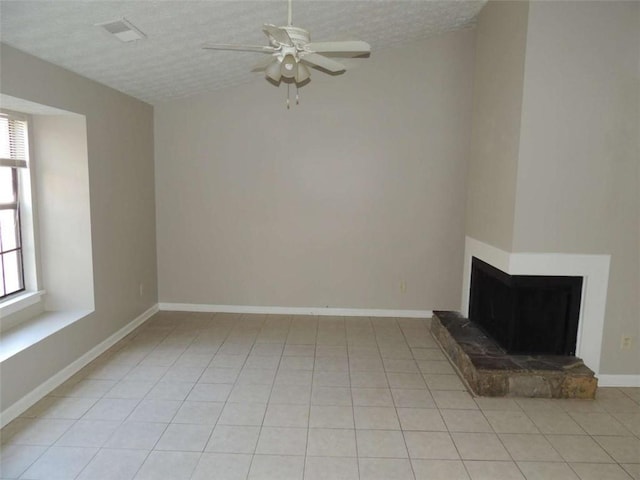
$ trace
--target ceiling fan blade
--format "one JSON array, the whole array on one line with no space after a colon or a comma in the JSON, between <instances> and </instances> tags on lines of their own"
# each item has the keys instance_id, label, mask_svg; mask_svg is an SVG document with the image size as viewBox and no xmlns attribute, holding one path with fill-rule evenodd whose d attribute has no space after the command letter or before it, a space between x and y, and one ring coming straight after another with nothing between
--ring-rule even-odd
<instances>
[{"instance_id":1,"label":"ceiling fan blade","mask_svg":"<svg viewBox=\"0 0 640 480\"><path fill-rule=\"evenodd\" d=\"M307 45L308 49L316 53L338 55L348 57L353 57L363 55L370 54L371 48L369 44L363 41L337 41L335 42L312 42Z\"/></svg>"},{"instance_id":2,"label":"ceiling fan blade","mask_svg":"<svg viewBox=\"0 0 640 480\"><path fill-rule=\"evenodd\" d=\"M300 56L300 60L305 63L312 66L318 67L331 73L339 73L343 72L347 69L340 63L316 53L311 53Z\"/></svg>"},{"instance_id":3,"label":"ceiling fan blade","mask_svg":"<svg viewBox=\"0 0 640 480\"><path fill-rule=\"evenodd\" d=\"M275 48L271 46L245 45L235 44L214 44L206 43L202 45L202 49L217 50L244 51L250 52L273 53L275 50Z\"/></svg>"},{"instance_id":4,"label":"ceiling fan blade","mask_svg":"<svg viewBox=\"0 0 640 480\"><path fill-rule=\"evenodd\" d=\"M271 39L275 40L279 44L290 46L294 46L293 42L290 37L286 30L271 24L264 24L263 28L263 32Z\"/></svg>"},{"instance_id":5,"label":"ceiling fan blade","mask_svg":"<svg viewBox=\"0 0 640 480\"><path fill-rule=\"evenodd\" d=\"M261 61L255 64L253 68L250 70L253 72L257 72L265 70L274 60L273 57L268 57L266 58L265 58Z\"/></svg>"}]
</instances>

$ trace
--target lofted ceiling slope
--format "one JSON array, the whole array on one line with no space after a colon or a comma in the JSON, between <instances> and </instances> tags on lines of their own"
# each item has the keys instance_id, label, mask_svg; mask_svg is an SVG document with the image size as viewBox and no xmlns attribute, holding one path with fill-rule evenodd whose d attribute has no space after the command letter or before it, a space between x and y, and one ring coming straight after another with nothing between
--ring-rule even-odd
<instances>
[{"instance_id":1,"label":"lofted ceiling slope","mask_svg":"<svg viewBox=\"0 0 640 480\"><path fill-rule=\"evenodd\" d=\"M105 1L88 0L76 1L2 1L0 5L0 41L26 52L152 104L248 82L264 74L251 71L252 66L263 57L256 53L201 50L203 42L221 43L268 44L261 30L264 23L287 24L287 0L235 1L207 0L160 1L154 0ZM371 43L373 56L379 50L399 46L433 35L471 25L487 0L404 1L400 0L293 0L293 24L308 29L314 41L358 39ZM131 43L122 43L95 25L124 17L142 31L147 38ZM312 83L321 76L314 73Z\"/></svg>"}]
</instances>

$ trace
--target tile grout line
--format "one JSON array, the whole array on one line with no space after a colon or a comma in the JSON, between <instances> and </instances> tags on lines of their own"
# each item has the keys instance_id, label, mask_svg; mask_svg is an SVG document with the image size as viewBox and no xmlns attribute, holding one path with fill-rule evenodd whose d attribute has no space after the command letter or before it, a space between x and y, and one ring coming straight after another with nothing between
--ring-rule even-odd
<instances>
[{"instance_id":1,"label":"tile grout line","mask_svg":"<svg viewBox=\"0 0 640 480\"><path fill-rule=\"evenodd\" d=\"M241 373L255 345L260 333L264 327L265 321L264 315L262 315L262 320L259 331L254 338L248 353L241 367L227 398L224 403L223 409L221 410L220 417L229 403L228 399L236 385L238 385L238 381ZM268 406L268 400L267 402L261 423L259 426L258 435L256 439L256 443L252 453L251 458L247 471L246 478L248 478L250 474L254 459L256 454L257 448L262 430L264 420ZM242 314L238 317L242 320L247 314ZM235 325L231 330L232 332L235 328ZM277 374L277 367L276 369L276 376ZM229 338L227 335L227 339ZM278 366L280 362L279 360ZM275 384L275 377L274 382ZM273 383L272 386L273 389Z\"/></svg>"},{"instance_id":2,"label":"tile grout line","mask_svg":"<svg viewBox=\"0 0 640 480\"><path fill-rule=\"evenodd\" d=\"M145 457L145 458L140 464L136 471L131 478L134 479L138 474L141 470L151 455L152 452L156 451L155 447L158 443L164 434L172 423L173 418L175 418L175 416L180 409L180 406L176 411L176 412L172 417L170 421L166 423L166 426L160 434L155 442ZM170 333L169 333L163 338L165 339L178 329L177 325L176 327L172 329ZM199 462L199 460L198 460L191 473L190 477L192 476ZM208 364L208 365L212 362L215 357L216 354L219 349L219 346L212 358ZM142 401L146 396L145 394L137 405L136 408L139 406ZM157 380L155 384L156 385L160 382L162 377L159 377L161 378ZM214 320L215 316L215 314L213 314L210 320ZM195 340L195 338L188 344L192 345ZM194 386L190 391L194 388L197 383L197 380L194 384ZM152 423L165 423L163 422L149 422ZM135 411L135 407L134 409L131 413L127 418ZM149 353L150 355L155 349L155 348ZM153 388L152 386L152 389L147 392L147 395ZM185 395L185 402L188 395L188 393L186 397ZM121 426L125 421L126 423L126 418L122 423ZM188 345L185 349L185 352L188 348ZM198 378L199 378L203 375L201 374ZM138 363L141 364L142 360ZM206 369L208 367L205 367L205 371ZM197 338L199 335L195 337ZM184 405L184 400L183 403ZM206 448L206 443L205 446Z\"/></svg>"},{"instance_id":3,"label":"tile grout line","mask_svg":"<svg viewBox=\"0 0 640 480\"><path fill-rule=\"evenodd\" d=\"M176 412L172 417L167 424L167 425L154 444L145 458L145 459L141 464L135 474L134 477L137 475L142 468L146 462L146 461L150 456L152 452L157 451L155 448L162 437L169 427L173 422L171 421L174 419L181 407L179 407L176 411ZM227 332L224 338L214 353L212 358L204 369L200 376L199 375L198 379L201 378L204 373L204 372L215 358L215 357L218 352L220 348L224 343L230 334L233 329L233 327L228 327L230 328L226 328ZM194 467L194 468L191 475L189 476L192 476L195 471L200 460L199 458L198 461ZM195 339L199 337L199 335L198 335L187 345L192 345L195 340ZM184 405L184 403L189 394L188 393L186 397L185 395L185 400L182 401L182 405ZM210 320L214 320L215 316L215 314L213 314ZM194 385L190 391L192 391L195 386L198 382L196 381ZM156 383L156 386L159 382L160 383L162 376ZM174 333L177 329L177 327L172 330ZM206 447L206 442L204 447L203 448L203 452ZM188 348L188 346L185 348L185 352ZM154 423L159 423L157 422L151 422ZM164 423L166 422L162 422L160 423ZM202 334L201 332L200 335ZM168 336L171 334L167 335Z\"/></svg>"},{"instance_id":4,"label":"tile grout line","mask_svg":"<svg viewBox=\"0 0 640 480\"><path fill-rule=\"evenodd\" d=\"M210 367L217 355L220 350L229 337L234 328L235 327L231 327L227 329L226 334L220 343L213 355L211 359L204 368L202 372L198 377L192 388L185 398L180 408L179 407L172 419L176 416L186 401L189 395L193 390L200 382L199 381L202 377L206 371ZM219 413L213 425L213 427L207 438L204 444L200 453L200 456L194 467L190 476L190 479L194 475L203 457L206 452L206 448L216 428L218 423L217 423L226 405L227 400L225 399ZM216 316L214 312L210 320L214 320ZM228 394L226 398L230 395L233 388L233 386ZM196 338L189 344L191 345L195 342ZM159 442L162 435L158 438L158 442ZM203 333L198 335L197 339ZM157 445L157 441L154 446ZM237 377L236 380L237 383Z\"/></svg>"},{"instance_id":5,"label":"tile grout line","mask_svg":"<svg viewBox=\"0 0 640 480\"><path fill-rule=\"evenodd\" d=\"M155 347L128 371L127 374L131 372L135 368L141 364L143 360L149 356L158 346L165 339L171 334L171 332L175 331L177 327L175 327L162 338ZM153 450L153 446L145 456L145 457L136 470L132 478L136 476L148 458ZM136 405L129 415L122 420L118 428L124 424L130 415L140 404L147 394L145 394ZM85 466L79 474L74 478L79 478L82 473L88 466L90 462L85 465ZM117 385L127 376L125 374L113 387L113 389ZM169 423L167 425L163 430L163 432L159 435L158 440L161 437L168 427ZM106 444L109 440L115 433L115 430L105 443ZM159 382L159 378L154 384L154 387ZM152 386L149 392L154 388ZM141 328L141 326L137 328ZM111 391L112 389L108 390Z\"/></svg>"},{"instance_id":6,"label":"tile grout line","mask_svg":"<svg viewBox=\"0 0 640 480\"><path fill-rule=\"evenodd\" d=\"M351 360L349 339L347 329L347 319L343 317L342 322L344 326L345 345L347 360L347 372L349 380L349 390L351 401L351 407L352 413L354 442L356 455L355 459L356 463L356 468L358 479L361 479L360 458L357 437L357 428L355 418L355 403L353 395L353 389L351 371Z\"/></svg>"},{"instance_id":7,"label":"tile grout line","mask_svg":"<svg viewBox=\"0 0 640 480\"><path fill-rule=\"evenodd\" d=\"M21 474L22 475L38 461L42 457L54 447L55 447L57 442L76 425L86 414L92 408L101 400L104 399L106 394L108 394L108 391L98 397L97 397L90 407L83 413L83 415L75 419L68 419L73 421L68 428L63 431L52 443L48 445L44 451L32 462L25 468ZM106 352L107 358L112 357L114 353L119 351L125 348L127 343L131 342L137 335L133 335L137 330L138 332L143 329L143 325L141 325L123 339L121 340L129 339L126 343L119 348L113 351L114 346ZM102 448L103 447L95 447L96 451L89 461L82 467L80 471L76 474L74 478L78 478L86 468L97 455ZM92 379L85 374L74 385L88 379ZM91 363L98 363L97 360L102 357L102 355L92 361L89 365L85 366L82 370L87 369L87 367L90 367ZM129 368L128 373L140 363L141 363L142 359L135 364ZM126 419L120 420L120 424L117 428L123 424ZM124 376L115 382L114 386L124 378ZM167 337L170 333L169 331L163 338L163 339ZM34 418L47 418L45 417L40 417L36 415ZM52 419L64 420L64 418L54 418ZM64 398L76 398L74 397L61 397ZM50 396L48 394L43 400ZM109 438L115 433L115 429L112 434ZM85 397L76 397L79 398L87 398ZM175 330L175 327L171 330L171 331ZM148 354L143 357L144 359ZM90 370L86 373L90 373ZM21 418L27 418L26 416ZM104 442L108 441L108 439Z\"/></svg>"},{"instance_id":8,"label":"tile grout line","mask_svg":"<svg viewBox=\"0 0 640 480\"><path fill-rule=\"evenodd\" d=\"M400 430L404 443L405 447L407 451L407 456L414 478L417 478L415 471L413 460L410 453L405 435L405 431L403 428L397 408L398 408L396 404L395 399L392 398L399 424ZM423 375L415 358L414 353L403 329L398 325L400 331L405 342L411 353L412 360L420 373L420 377L423 381L425 385L425 389L431 394L429 390ZM446 424L438 408L438 412L446 428ZM387 377L388 382L388 377L387 372L385 367L385 374ZM434 403L434 406L438 407L435 403L435 399L433 399ZM455 448L455 444L452 438L451 440ZM449 436L451 438L450 433ZM397 319L396 322L397 325ZM377 342L377 336L376 339Z\"/></svg>"},{"instance_id":9,"label":"tile grout line","mask_svg":"<svg viewBox=\"0 0 640 480\"><path fill-rule=\"evenodd\" d=\"M100 400L113 399L117 398L106 397L112 390L125 379L127 375L131 374L134 369L142 365L147 358L155 352L162 349L162 343L175 335L177 339L183 333L191 331L191 329L186 329L183 331L180 327L173 326L170 330L158 332L159 336L151 335L148 338L152 339L149 346L144 346L145 350L149 348L145 355L135 362L127 363L121 363L128 368L127 372L116 380L104 380L107 381L114 381L113 385L109 385L105 393L99 393L96 398L81 396L77 397L71 396L67 397L63 396L47 395L52 398L51 402L62 401L66 399L81 398L93 400L93 402L82 415L78 418L61 419L56 417L52 420L70 420L69 425L51 442L42 445L44 451L38 455L23 469L22 474L42 458L47 452L51 451L52 447L56 447L56 443L73 428L82 421L93 421L84 419L84 417ZM355 408L354 395L352 382L351 362L349 346L349 339L356 342L355 345L360 344L360 341L364 341L363 346L370 340L369 333L373 333L378 355L383 363L383 367L388 390L389 390L398 421L399 422L398 410L399 406L393 397L389 375L395 372L388 371L383 359L379 340L385 337L380 335L386 332L381 323L379 329L369 317L366 321L366 326L359 322L354 322L351 328L349 326L348 317L342 317L341 320L346 341L347 359L347 371L348 373L352 415L354 423L354 435L357 431L355 421ZM581 430L585 428L574 419L579 414L585 414L592 412L609 415L616 419L616 421L627 428L622 420L618 420L618 415L622 415L624 411L618 414L616 409L630 408L625 404L619 402L616 406L616 396L607 396L602 400L608 400L609 403L604 402L600 404L593 403L576 405L567 403L560 403L558 412L566 416L576 423ZM183 348L172 363L167 366L167 370L153 383L151 389L135 403L133 410L122 419L113 420L113 423L117 423L116 429L107 436L105 441L99 446L91 457L76 474L76 478L82 475L100 452L107 449L103 446L114 436L117 429L127 422L135 410L162 380L171 368L175 367L178 362L186 355L189 348L202 334L202 326L197 328L192 327L199 332L194 336ZM206 371L210 367L216 356L229 337L235 331L242 331L243 329L231 324L224 320L220 325L225 327L219 333L226 332L221 344L220 342L212 357L204 368L183 400L180 400L178 408L166 425L151 450L140 464L134 475L139 472L153 450L168 427L176 423L173 422L186 400ZM578 435L582 438L589 438L598 448L602 450L608 459L608 462L602 462L603 465L615 465L623 471L628 472L621 462L618 462L609 451L610 447L605 448L600 442L606 439L602 437L620 437L621 440L625 438L636 439L640 437L630 430L626 435L608 434L593 434L583 431L584 435ZM465 409L469 411L478 411L482 417L488 424L489 428L493 435L497 437L500 445L504 448L510 460L504 463L515 463L519 472L524 473L519 464L506 446L507 445L510 433L499 433L495 426L490 422L487 413L492 409L486 410L482 409L474 397L474 401L478 409ZM533 413L539 411L532 408L525 409L517 402L518 411L522 418L526 419L534 425L536 432L532 432L518 433L519 428L512 434L517 435L539 435L550 443L549 438L562 435L570 435L561 433L543 433L540 428L531 416ZM252 335L255 335L250 345L249 350L245 355L244 361L237 375L233 384L231 384L232 389L239 385L241 372L246 365L251 353L258 343L259 337L262 332L269 329L263 318L258 334L254 332L253 324L250 329ZM121 344L119 348L109 351L105 359L99 356L97 364L107 365L109 359L114 360L119 353L130 353L122 351L130 347L136 348L135 341L135 337L131 338L129 337L126 342ZM225 407L228 403L228 399L230 392L223 404L222 409L207 440L199 454L200 456L191 473L193 476L205 452L206 447L216 426L220 416ZM275 378L272 380L270 389L258 434L258 439L262 432L266 419L266 415L275 387ZM316 370L316 362L317 358L315 354L317 352L319 329L319 324L316 324L316 333L311 381L311 390L310 395L313 396L313 381ZM307 443L304 456L303 475L306 474L306 465L308 446L310 431L310 422L312 402L312 396L309 400L307 430ZM399 321L395 319L395 326L399 328L402 333L405 343L411 352L412 361L417 364L416 354L409 345L407 336L411 333L406 331L400 326ZM571 471L577 473L572 464L551 445L552 449L563 459L553 463L567 465ZM99 377L95 378L89 378L91 370L82 377L73 383L70 387L84 381L89 381L94 380L99 381L104 379ZM407 450L407 457L410 463L414 477L416 475L411 457L408 453L408 447L402 426L400 423L400 431L403 436L404 443ZM434 408L439 412L441 420L443 420L447 432L451 439L452 433L442 415L442 411L438 405L434 403ZM358 478L361 474L360 469L358 446L356 437L356 463L358 471ZM37 416L32 418L28 417L21 417L26 420L35 422L41 420L48 420L48 417L43 417ZM276 369L276 374L282 365L284 352L281 352ZM637 406L637 402L624 391L616 395L624 395L624 398L630 398ZM287 339L293 329L293 324L290 320L288 324ZM545 460L524 460L521 462L530 463L538 463L545 462ZM461 463L469 476L470 474L464 459L460 458ZM140 345L145 345L144 342L146 335L142 336L142 332L138 332L139 339L143 341ZM256 454L254 449L254 454L252 455L247 476L250 474L250 469ZM510 412L510 410L495 409L498 412ZM460 453L455 442L453 442L459 457ZM497 460L477 460L480 462L489 462ZM105 422L108 420L96 419L95 422ZM585 463L585 460L572 463L578 464ZM287 342L285 338L283 348L286 348ZM431 392L427 384L426 391ZM426 384L423 373L421 374L423 380ZM249 314L244 317L254 317ZM125 354L124 359L129 359ZM505 441L501 436L506 436ZM617 455L617 450L612 450ZM147 420L141 423L149 423ZM379 431L381 429L371 429ZM390 348L394 345L389 344ZM22 446L20 443L15 445ZM162 325L168 325L163 322ZM634 410L630 413L636 413ZM171 343L167 346L171 347ZM118 362L116 366L121 364ZM268 340L265 345L269 343Z\"/></svg>"},{"instance_id":10,"label":"tile grout line","mask_svg":"<svg viewBox=\"0 0 640 480\"><path fill-rule=\"evenodd\" d=\"M314 316L315 333L314 340L314 345L313 366L311 376L311 385L309 395L309 405L307 411L307 432L305 450L304 460L303 467L303 474L302 476L303 480L306 474L307 458L308 457L310 429L312 397L313 393L313 377L315 370L316 353L317 347L318 320L317 316ZM285 349L287 344L285 340ZM291 324L293 326L293 319Z\"/></svg>"}]
</instances>

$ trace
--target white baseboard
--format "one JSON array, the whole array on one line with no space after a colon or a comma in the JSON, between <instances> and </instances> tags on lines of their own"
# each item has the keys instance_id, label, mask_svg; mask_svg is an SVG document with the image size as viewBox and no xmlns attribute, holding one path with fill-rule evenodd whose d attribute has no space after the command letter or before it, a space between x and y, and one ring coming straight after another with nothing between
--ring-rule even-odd
<instances>
[{"instance_id":1,"label":"white baseboard","mask_svg":"<svg viewBox=\"0 0 640 480\"><path fill-rule=\"evenodd\" d=\"M598 380L598 387L640 387L640 375L612 375L602 374L597 376Z\"/></svg>"},{"instance_id":2,"label":"white baseboard","mask_svg":"<svg viewBox=\"0 0 640 480\"><path fill-rule=\"evenodd\" d=\"M0 428L3 427L63 383L89 363L106 351L143 323L159 310L158 304L156 304L106 339L44 382L7 408L0 412Z\"/></svg>"},{"instance_id":3,"label":"white baseboard","mask_svg":"<svg viewBox=\"0 0 640 480\"><path fill-rule=\"evenodd\" d=\"M340 308L308 307L247 306L239 305L222 305L200 304L174 303L160 303L158 308L162 311L208 312L223 313L242 313L265 314L304 315L333 316L358 316L381 317L422 318L428 318L432 317L432 310L398 310L376 309Z\"/></svg>"}]
</instances>

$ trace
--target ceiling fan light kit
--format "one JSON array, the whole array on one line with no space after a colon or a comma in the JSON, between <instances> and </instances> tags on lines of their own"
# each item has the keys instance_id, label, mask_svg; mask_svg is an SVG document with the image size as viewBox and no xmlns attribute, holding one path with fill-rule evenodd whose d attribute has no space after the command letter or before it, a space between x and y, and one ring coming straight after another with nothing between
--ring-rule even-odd
<instances>
[{"instance_id":1,"label":"ceiling fan light kit","mask_svg":"<svg viewBox=\"0 0 640 480\"><path fill-rule=\"evenodd\" d=\"M296 77L298 64L295 58L292 54L288 54L283 57L284 58L280 61L281 67L282 76L286 78L292 78Z\"/></svg>"},{"instance_id":2,"label":"ceiling fan light kit","mask_svg":"<svg viewBox=\"0 0 640 480\"><path fill-rule=\"evenodd\" d=\"M282 75L281 70L280 64L277 62L272 62L266 67L265 72L266 76L270 79L274 81L275 83L279 83Z\"/></svg>"},{"instance_id":3,"label":"ceiling fan light kit","mask_svg":"<svg viewBox=\"0 0 640 480\"><path fill-rule=\"evenodd\" d=\"M288 1L288 25L279 27L271 24L265 24L262 29L269 41L269 46L228 44L204 44L202 48L212 50L224 50L245 51L269 54L273 58L267 62L261 62L253 68L254 72L264 70L266 78L278 86L284 80L288 88L293 83L297 88L309 82L311 73L309 67L313 67L334 75L344 73L347 69L339 62L327 57L322 54L329 54L333 56L350 57L368 56L370 52L370 45L362 41L311 42L309 32L304 29L292 26L292 0ZM289 95L287 95L287 106L289 109ZM296 93L296 103L299 103L299 97Z\"/></svg>"},{"instance_id":4,"label":"ceiling fan light kit","mask_svg":"<svg viewBox=\"0 0 640 480\"><path fill-rule=\"evenodd\" d=\"M297 68L296 76L295 79L297 84L299 85L307 81L310 77L310 70L307 66L302 63L298 63Z\"/></svg>"}]
</instances>

